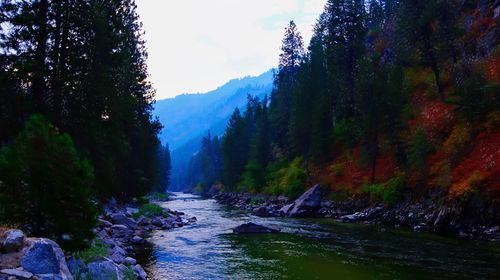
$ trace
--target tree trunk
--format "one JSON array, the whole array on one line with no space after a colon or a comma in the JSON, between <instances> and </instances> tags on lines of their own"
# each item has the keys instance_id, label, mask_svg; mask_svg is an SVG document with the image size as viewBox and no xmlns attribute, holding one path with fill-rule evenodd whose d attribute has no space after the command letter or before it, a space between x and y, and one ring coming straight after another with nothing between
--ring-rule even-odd
<instances>
[{"instance_id":1,"label":"tree trunk","mask_svg":"<svg viewBox=\"0 0 500 280\"><path fill-rule=\"evenodd\" d=\"M444 89L441 83L440 76L440 72L436 61L434 60L432 63L431 67L433 72L435 76L435 81L439 96L439 98L443 101L445 100L444 91Z\"/></svg>"}]
</instances>

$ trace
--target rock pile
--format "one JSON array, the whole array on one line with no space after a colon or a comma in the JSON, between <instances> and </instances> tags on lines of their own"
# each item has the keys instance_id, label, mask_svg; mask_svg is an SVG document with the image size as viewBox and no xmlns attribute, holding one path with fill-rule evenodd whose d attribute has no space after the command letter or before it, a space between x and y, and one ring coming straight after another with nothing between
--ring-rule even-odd
<instances>
[{"instance_id":1,"label":"rock pile","mask_svg":"<svg viewBox=\"0 0 500 280\"><path fill-rule=\"evenodd\" d=\"M136 220L132 217L139 210L129 207L120 208L115 205L106 205L104 214L99 216L97 227L93 229L98 241L102 243L107 249L105 256L98 256L86 263L82 260L74 256L70 257L66 260L65 256L58 244L51 240L43 238L26 238L23 232L19 230L0 230L0 280L25 279L41 279L45 280L100 279L104 280L113 279L119 280L128 278L133 273L137 279L147 279L147 274L134 257L136 247L146 242L146 238L151 231L155 230L176 228L196 222L195 216L183 220L183 213L165 209L161 214L151 217L140 216Z\"/></svg>"}]
</instances>

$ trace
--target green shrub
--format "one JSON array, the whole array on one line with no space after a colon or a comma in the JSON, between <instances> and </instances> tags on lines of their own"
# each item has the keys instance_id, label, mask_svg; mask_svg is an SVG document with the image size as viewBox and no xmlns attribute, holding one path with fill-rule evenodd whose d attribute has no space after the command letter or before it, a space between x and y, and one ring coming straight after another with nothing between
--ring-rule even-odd
<instances>
[{"instance_id":1,"label":"green shrub","mask_svg":"<svg viewBox=\"0 0 500 280\"><path fill-rule=\"evenodd\" d=\"M380 200L386 205L391 206L395 204L401 200L402 196L401 191L404 186L405 182L402 176L391 178L391 179L384 183L373 184L364 186L362 189L363 192L370 194L370 198L373 200Z\"/></svg>"},{"instance_id":2,"label":"green shrub","mask_svg":"<svg viewBox=\"0 0 500 280\"><path fill-rule=\"evenodd\" d=\"M136 280L137 278L133 270L130 266L126 266L128 267L124 270L123 276L123 280Z\"/></svg>"},{"instance_id":3,"label":"green shrub","mask_svg":"<svg viewBox=\"0 0 500 280\"><path fill-rule=\"evenodd\" d=\"M344 171L345 167L343 163L335 163L337 164L333 164L330 166L330 170L336 177L340 177L344 175Z\"/></svg>"},{"instance_id":4,"label":"green shrub","mask_svg":"<svg viewBox=\"0 0 500 280\"><path fill-rule=\"evenodd\" d=\"M0 185L0 204L4 206L4 219L6 223L23 225L28 234L47 237L55 240L66 250L74 251L83 249L93 237L92 229L96 223L97 209L92 190L94 182L93 170L89 162L79 156L69 135L61 133L41 115L35 115L28 120L23 130L13 143L0 151L0 177L3 181Z\"/></svg>"},{"instance_id":5,"label":"green shrub","mask_svg":"<svg viewBox=\"0 0 500 280\"><path fill-rule=\"evenodd\" d=\"M427 168L427 158L429 153L432 149L432 146L430 142L424 129L419 127L418 127L412 137L410 144L408 158L410 165L413 170L418 172L421 176L425 176Z\"/></svg>"},{"instance_id":6,"label":"green shrub","mask_svg":"<svg viewBox=\"0 0 500 280\"><path fill-rule=\"evenodd\" d=\"M302 194L308 177L307 171L302 167L302 160L300 157L296 157L291 163L284 173L284 175L280 183L280 186L286 196L292 199L296 198Z\"/></svg>"},{"instance_id":7,"label":"green shrub","mask_svg":"<svg viewBox=\"0 0 500 280\"><path fill-rule=\"evenodd\" d=\"M239 191L249 191L255 193L259 193L262 189L265 184L266 180L266 169L259 163L254 161L250 161L245 167L245 172L244 172L242 181L239 184Z\"/></svg>"},{"instance_id":8,"label":"green shrub","mask_svg":"<svg viewBox=\"0 0 500 280\"><path fill-rule=\"evenodd\" d=\"M86 263L92 262L94 260L100 257L103 257L107 255L108 247L108 246L98 239L95 239L86 250L79 251L74 254L75 257L80 259Z\"/></svg>"},{"instance_id":9,"label":"green shrub","mask_svg":"<svg viewBox=\"0 0 500 280\"><path fill-rule=\"evenodd\" d=\"M302 157L297 157L287 166L278 169L274 167L274 171L268 175L268 181L266 189L266 193L268 193L276 195L283 194L292 199L296 198L301 195L303 191L308 178L308 174L306 170L302 167Z\"/></svg>"},{"instance_id":10,"label":"green shrub","mask_svg":"<svg viewBox=\"0 0 500 280\"><path fill-rule=\"evenodd\" d=\"M157 216L163 215L167 215L164 213L164 209L160 206L156 204L152 203L146 203L148 204L144 204L139 207L138 212L133 214L133 217L137 219L141 216L147 217L150 218Z\"/></svg>"},{"instance_id":11,"label":"green shrub","mask_svg":"<svg viewBox=\"0 0 500 280\"><path fill-rule=\"evenodd\" d=\"M151 194L151 199L159 201L164 201L168 200L170 196L169 195L168 193L162 193L156 192Z\"/></svg>"}]
</instances>

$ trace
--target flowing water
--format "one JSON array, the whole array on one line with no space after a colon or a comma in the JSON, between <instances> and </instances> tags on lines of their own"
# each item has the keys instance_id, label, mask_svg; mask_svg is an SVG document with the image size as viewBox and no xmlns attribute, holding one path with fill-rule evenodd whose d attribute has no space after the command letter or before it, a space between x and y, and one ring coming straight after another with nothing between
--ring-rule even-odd
<instances>
[{"instance_id":1,"label":"flowing water","mask_svg":"<svg viewBox=\"0 0 500 280\"><path fill-rule=\"evenodd\" d=\"M328 219L309 219L263 218L252 216L247 212L217 204L214 200L201 198L187 194L178 194L170 201L164 202L162 206L185 213L187 217L197 216L197 223L172 230L155 232L150 239L152 246L145 250L146 269L152 279L412 279L500 279L500 248L499 244L460 239L373 226L350 224L340 224ZM249 221L281 229L283 233L258 235L238 235L232 234L231 228Z\"/></svg>"}]
</instances>

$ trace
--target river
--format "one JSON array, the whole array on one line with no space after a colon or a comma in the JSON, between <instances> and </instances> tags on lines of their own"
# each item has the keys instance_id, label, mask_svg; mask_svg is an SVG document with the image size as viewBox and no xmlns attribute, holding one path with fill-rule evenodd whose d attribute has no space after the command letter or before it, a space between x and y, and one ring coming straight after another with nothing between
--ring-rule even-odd
<instances>
[{"instance_id":1,"label":"river","mask_svg":"<svg viewBox=\"0 0 500 280\"><path fill-rule=\"evenodd\" d=\"M172 230L154 232L150 239L151 245L145 248L141 256L150 277L154 279L419 279L500 279L500 244L476 241L374 226L338 223L328 219L263 218L252 216L247 212L217 204L214 200L201 198L193 195L177 193L172 200L162 203L163 207L184 212L186 217L197 216L197 223ZM231 228L249 221L281 229L283 233L263 235L238 235L232 234Z\"/></svg>"}]
</instances>

